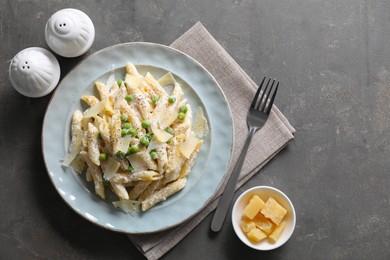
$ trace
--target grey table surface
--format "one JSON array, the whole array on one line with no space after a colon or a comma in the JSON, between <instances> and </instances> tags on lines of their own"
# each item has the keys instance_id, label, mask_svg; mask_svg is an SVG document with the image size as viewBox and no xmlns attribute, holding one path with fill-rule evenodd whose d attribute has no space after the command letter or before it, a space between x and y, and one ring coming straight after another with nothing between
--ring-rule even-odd
<instances>
[{"instance_id":1,"label":"grey table surface","mask_svg":"<svg viewBox=\"0 0 390 260\"><path fill-rule=\"evenodd\" d=\"M87 54L80 58L68 59L58 57L64 75L85 56L110 45L132 41L155 42L168 45L199 20L254 80L258 81L266 74L282 81L276 104L296 129L295 139L237 193L256 185L270 185L285 191L294 203L297 213L296 231L286 245L272 252L259 252L244 246L235 235L231 225L226 223L220 233L213 235L210 231L210 215L162 259L236 259L245 257L251 259L390 259L390 74L390 0L272 0L213 0L191 1L186 0L92 1L10 1L0 0L0 170L2 177L0 183L0 259L144 259L124 234L114 233L95 226L77 215L64 203L53 187L46 172L41 152L41 124L51 95L35 99L24 97L13 89L8 78L8 63L18 51L30 46L47 47L44 37L44 29L47 19L57 10L68 7L80 9L89 15L96 27L95 42Z\"/></svg>"}]
</instances>

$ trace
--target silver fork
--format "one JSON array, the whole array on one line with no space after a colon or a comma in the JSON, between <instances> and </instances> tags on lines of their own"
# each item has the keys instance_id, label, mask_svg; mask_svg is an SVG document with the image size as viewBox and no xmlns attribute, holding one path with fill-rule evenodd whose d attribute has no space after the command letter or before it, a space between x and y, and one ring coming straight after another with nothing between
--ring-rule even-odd
<instances>
[{"instance_id":1,"label":"silver fork","mask_svg":"<svg viewBox=\"0 0 390 260\"><path fill-rule=\"evenodd\" d=\"M259 87L251 104L247 117L247 123L249 131L246 141L236 164L223 193L211 223L211 228L214 232L218 232L222 226L232 199L234 194L236 184L246 155L251 141L256 131L263 127L269 116L277 91L280 82L270 78L266 84L266 77L264 77ZM259 100L259 93L262 92L261 96ZM265 89L261 90L265 84Z\"/></svg>"}]
</instances>

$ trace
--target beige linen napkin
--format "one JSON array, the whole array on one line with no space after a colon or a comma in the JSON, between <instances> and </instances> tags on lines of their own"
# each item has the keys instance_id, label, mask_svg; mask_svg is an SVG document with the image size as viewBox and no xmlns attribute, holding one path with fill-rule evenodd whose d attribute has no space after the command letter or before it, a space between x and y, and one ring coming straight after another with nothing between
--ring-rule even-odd
<instances>
[{"instance_id":1,"label":"beige linen napkin","mask_svg":"<svg viewBox=\"0 0 390 260\"><path fill-rule=\"evenodd\" d=\"M129 238L140 251L144 254L146 258L151 260L158 259L177 244L211 212L216 208L219 198L234 167L235 163L244 144L247 131L246 116L251 102L254 96L257 86L223 48L203 26L199 21L183 35L176 40L171 46L189 55L202 64L215 78L224 92L231 109L234 127L234 148L231 163L223 181L220 185L218 190L209 204L191 219L173 228L159 233L142 235L128 235ZM274 106L266 125L256 133L251 143L236 189L241 186L256 173L286 145L293 137L295 130L279 110Z\"/></svg>"}]
</instances>

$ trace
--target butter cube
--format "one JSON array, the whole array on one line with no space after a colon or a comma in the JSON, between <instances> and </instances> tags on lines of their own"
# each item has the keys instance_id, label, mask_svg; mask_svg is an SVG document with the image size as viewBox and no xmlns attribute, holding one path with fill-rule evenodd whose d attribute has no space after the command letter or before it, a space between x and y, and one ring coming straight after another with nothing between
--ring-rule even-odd
<instances>
[{"instance_id":1,"label":"butter cube","mask_svg":"<svg viewBox=\"0 0 390 260\"><path fill-rule=\"evenodd\" d=\"M286 222L284 221L280 223L275 229L269 237L270 240L275 243L279 238L286 224Z\"/></svg>"},{"instance_id":2,"label":"butter cube","mask_svg":"<svg viewBox=\"0 0 390 260\"><path fill-rule=\"evenodd\" d=\"M248 239L252 241L253 242L258 242L266 238L267 236L264 232L259 229L255 228L255 229L250 230L247 234Z\"/></svg>"},{"instance_id":3,"label":"butter cube","mask_svg":"<svg viewBox=\"0 0 390 260\"><path fill-rule=\"evenodd\" d=\"M252 221L254 222L255 226L263 231L268 234L271 234L275 225L268 219L263 215L260 213L256 215Z\"/></svg>"},{"instance_id":4,"label":"butter cube","mask_svg":"<svg viewBox=\"0 0 390 260\"><path fill-rule=\"evenodd\" d=\"M264 205L265 204L263 200L258 196L257 195L253 195L249 202L246 206L244 210L243 215L249 218L249 219L253 219L258 213Z\"/></svg>"},{"instance_id":5,"label":"butter cube","mask_svg":"<svg viewBox=\"0 0 390 260\"><path fill-rule=\"evenodd\" d=\"M255 228L256 228L256 226L254 222L246 219L245 219L241 221L241 228L244 233L248 233L251 230Z\"/></svg>"},{"instance_id":6,"label":"butter cube","mask_svg":"<svg viewBox=\"0 0 390 260\"><path fill-rule=\"evenodd\" d=\"M262 206L261 212L265 217L270 219L277 225L281 224L280 223L283 219L287 212L287 210L280 205L274 198L270 197L269 198L265 204L263 208Z\"/></svg>"}]
</instances>

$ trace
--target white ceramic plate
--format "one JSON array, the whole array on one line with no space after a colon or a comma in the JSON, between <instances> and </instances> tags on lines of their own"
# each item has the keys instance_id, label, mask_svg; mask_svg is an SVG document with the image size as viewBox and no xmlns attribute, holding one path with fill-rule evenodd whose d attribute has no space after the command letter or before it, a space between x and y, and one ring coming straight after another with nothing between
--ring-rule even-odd
<instances>
[{"instance_id":1,"label":"white ceramic plate","mask_svg":"<svg viewBox=\"0 0 390 260\"><path fill-rule=\"evenodd\" d=\"M181 52L166 46L150 43L127 43L112 46L95 53L84 60L61 81L55 92L47 109L43 124L42 137L42 146L44 158L49 175L56 189L68 205L79 214L97 225L115 231L129 233L148 233L160 231L174 226L186 220L202 209L215 192L227 169L230 159L233 140L233 130L230 110L222 92L216 81L206 69L193 59ZM125 65L128 60L134 63L141 73L149 71L156 77L162 76L165 72L170 71L182 85L184 93L195 113L201 106L208 120L210 131L204 139L204 143L184 189L148 211L133 216L113 207L111 202L116 199L113 195L104 200L99 199L95 193L92 184L85 181L85 175L78 175L70 169L60 166L67 151L70 139L70 122L74 109L84 109L80 96L94 92L94 82L98 80L104 82L113 71L117 78L125 76Z\"/></svg>"}]
</instances>

